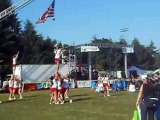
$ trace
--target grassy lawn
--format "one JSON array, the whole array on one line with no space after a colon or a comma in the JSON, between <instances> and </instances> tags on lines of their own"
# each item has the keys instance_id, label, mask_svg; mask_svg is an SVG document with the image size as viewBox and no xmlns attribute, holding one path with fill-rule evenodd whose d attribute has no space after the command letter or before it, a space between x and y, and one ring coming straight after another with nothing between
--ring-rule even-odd
<instances>
[{"instance_id":1,"label":"grassy lawn","mask_svg":"<svg viewBox=\"0 0 160 120\"><path fill-rule=\"evenodd\" d=\"M131 120L133 115L133 111L135 108L135 103L137 95L137 93L133 93L121 91L117 92L116 93L112 92L110 97L103 97L103 93L96 93L92 91L88 88L84 88L80 89L71 89L71 94L70 92L73 102L73 103L66 102L65 104L61 105L54 105L56 104L49 105L49 90L39 91L29 92L25 92L23 95L24 98L20 100L18 99L14 101L8 101L8 94L0 94L0 99L3 103L0 104L0 120Z\"/></svg>"}]
</instances>

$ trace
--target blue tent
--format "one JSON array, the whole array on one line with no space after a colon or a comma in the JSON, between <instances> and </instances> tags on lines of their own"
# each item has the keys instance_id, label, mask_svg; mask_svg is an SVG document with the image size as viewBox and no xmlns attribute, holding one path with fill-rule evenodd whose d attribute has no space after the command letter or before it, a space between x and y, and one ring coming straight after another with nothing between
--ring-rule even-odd
<instances>
[{"instance_id":1,"label":"blue tent","mask_svg":"<svg viewBox=\"0 0 160 120\"><path fill-rule=\"evenodd\" d=\"M130 77L132 73L135 72L139 75L140 73L141 75L144 74L144 71L141 69L135 66L132 66L129 68L128 68L127 72L128 70L128 74Z\"/></svg>"}]
</instances>

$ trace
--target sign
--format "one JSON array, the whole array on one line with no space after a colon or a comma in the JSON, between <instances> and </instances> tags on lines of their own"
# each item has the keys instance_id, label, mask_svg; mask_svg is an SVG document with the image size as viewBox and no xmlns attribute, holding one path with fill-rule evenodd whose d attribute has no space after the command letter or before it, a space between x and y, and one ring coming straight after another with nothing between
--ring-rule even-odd
<instances>
[{"instance_id":1,"label":"sign","mask_svg":"<svg viewBox=\"0 0 160 120\"><path fill-rule=\"evenodd\" d=\"M98 46L81 46L81 52L94 52L99 51L99 50Z\"/></svg>"},{"instance_id":2,"label":"sign","mask_svg":"<svg viewBox=\"0 0 160 120\"><path fill-rule=\"evenodd\" d=\"M77 84L78 88L89 87L91 87L91 81L77 81Z\"/></svg>"},{"instance_id":3,"label":"sign","mask_svg":"<svg viewBox=\"0 0 160 120\"><path fill-rule=\"evenodd\" d=\"M122 53L134 53L134 51L133 47L122 47Z\"/></svg>"},{"instance_id":4,"label":"sign","mask_svg":"<svg viewBox=\"0 0 160 120\"><path fill-rule=\"evenodd\" d=\"M50 83L48 82L43 82L39 83L36 83L37 87L37 89L46 89L50 87Z\"/></svg>"}]
</instances>

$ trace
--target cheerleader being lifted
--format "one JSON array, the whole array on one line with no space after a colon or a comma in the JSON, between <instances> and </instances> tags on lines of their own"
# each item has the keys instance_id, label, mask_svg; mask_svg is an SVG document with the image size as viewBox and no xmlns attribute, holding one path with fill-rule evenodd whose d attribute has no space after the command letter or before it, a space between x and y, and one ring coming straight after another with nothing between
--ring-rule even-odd
<instances>
[{"instance_id":1,"label":"cheerleader being lifted","mask_svg":"<svg viewBox=\"0 0 160 120\"><path fill-rule=\"evenodd\" d=\"M61 57L63 53L62 46L59 42L57 45L56 43L54 50L55 58L54 58L56 65L56 69L55 69L58 73L59 69L60 57Z\"/></svg>"}]
</instances>

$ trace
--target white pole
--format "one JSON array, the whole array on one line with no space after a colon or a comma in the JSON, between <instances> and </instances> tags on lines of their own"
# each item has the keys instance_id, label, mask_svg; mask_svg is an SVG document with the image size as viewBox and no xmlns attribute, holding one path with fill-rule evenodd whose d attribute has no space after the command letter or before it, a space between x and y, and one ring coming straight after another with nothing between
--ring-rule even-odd
<instances>
[{"instance_id":1,"label":"white pole","mask_svg":"<svg viewBox=\"0 0 160 120\"><path fill-rule=\"evenodd\" d=\"M125 71L126 78L128 78L127 65L127 53L124 53L125 57L124 55L124 59Z\"/></svg>"},{"instance_id":2,"label":"white pole","mask_svg":"<svg viewBox=\"0 0 160 120\"><path fill-rule=\"evenodd\" d=\"M88 56L89 56L88 60L89 66L89 80L92 80L92 76L91 65L91 52L90 51Z\"/></svg>"}]
</instances>

